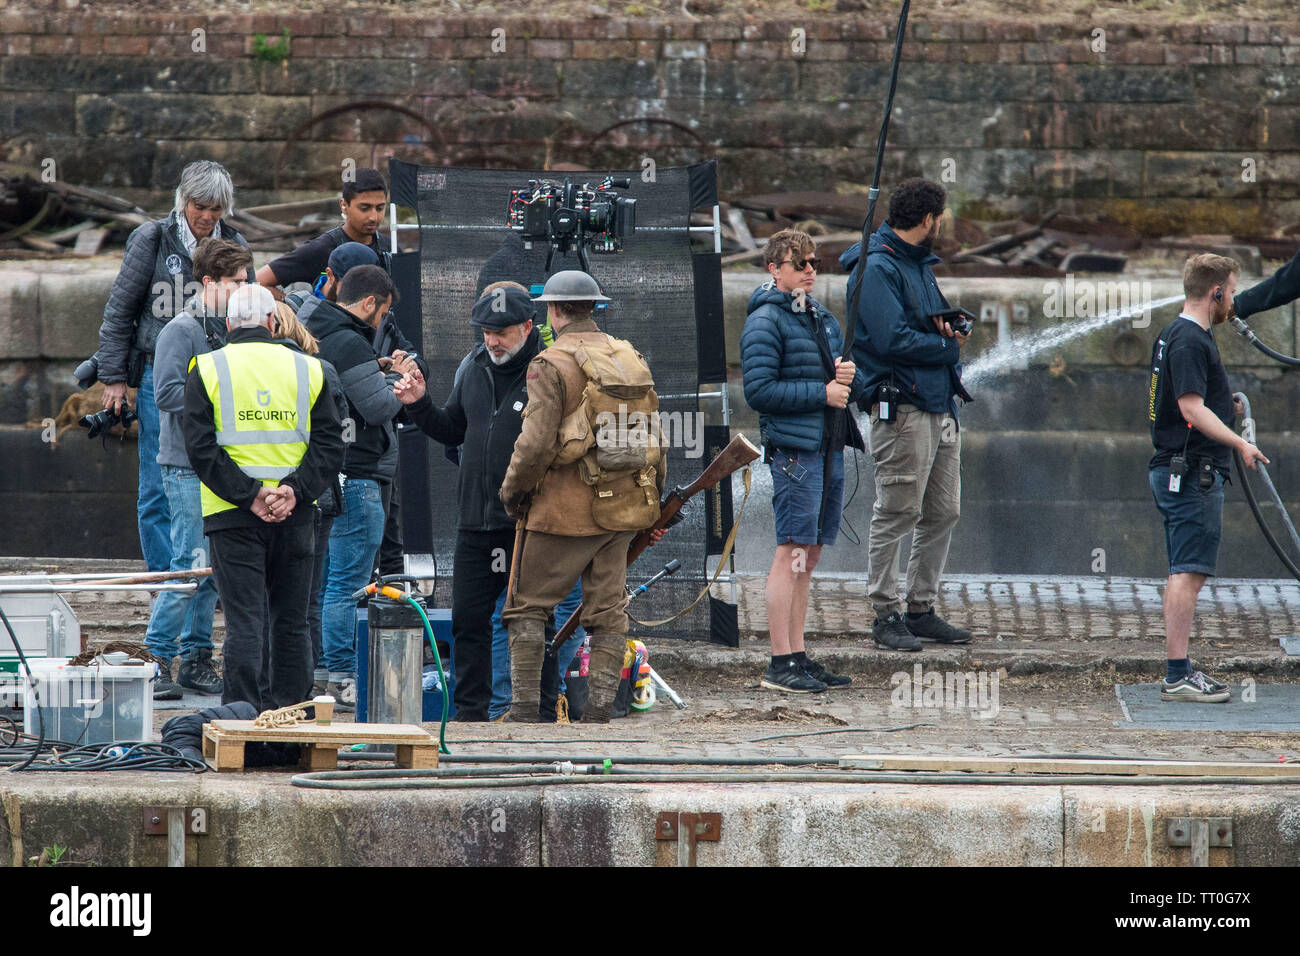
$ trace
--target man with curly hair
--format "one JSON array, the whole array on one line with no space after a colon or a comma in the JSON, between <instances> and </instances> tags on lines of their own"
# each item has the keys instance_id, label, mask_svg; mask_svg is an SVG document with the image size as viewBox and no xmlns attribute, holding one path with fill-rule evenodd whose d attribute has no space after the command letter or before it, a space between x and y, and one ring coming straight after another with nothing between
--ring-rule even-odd
<instances>
[{"instance_id":1,"label":"man with curly hair","mask_svg":"<svg viewBox=\"0 0 1300 956\"><path fill-rule=\"evenodd\" d=\"M957 402L971 400L961 381L960 348L968 338L936 315L949 307L932 272L932 265L940 261L930 250L939 232L946 201L945 191L937 184L919 178L902 181L890 197L888 220L869 238L856 313L847 320L856 322L852 359L867 378L861 409L870 411L870 435L876 487L869 551L869 596L874 608L873 639L877 645L895 650L920 651L922 638L948 644L965 644L973 638L969 631L949 625L934 612L940 579L960 509L960 434L957 421ZM906 616L897 593L897 558L900 541L909 533L914 535L906 579ZM847 271L855 265L861 246L855 243L840 259Z\"/></svg>"}]
</instances>

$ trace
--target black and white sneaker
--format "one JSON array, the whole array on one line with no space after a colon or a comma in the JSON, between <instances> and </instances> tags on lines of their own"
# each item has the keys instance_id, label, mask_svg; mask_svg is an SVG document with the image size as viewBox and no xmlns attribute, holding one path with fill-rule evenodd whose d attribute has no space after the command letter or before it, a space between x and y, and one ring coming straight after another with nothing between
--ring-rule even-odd
<instances>
[{"instance_id":1,"label":"black and white sneaker","mask_svg":"<svg viewBox=\"0 0 1300 956\"><path fill-rule=\"evenodd\" d=\"M897 610L883 618L876 618L872 626L873 641L876 645L894 650L911 651L920 651L922 647L921 640L912 633L904 622L902 616Z\"/></svg>"},{"instance_id":2,"label":"black and white sneaker","mask_svg":"<svg viewBox=\"0 0 1300 956\"><path fill-rule=\"evenodd\" d=\"M760 688L800 694L817 693L827 690L827 684L808 675L792 658L786 665L779 667L769 665L760 682Z\"/></svg>"},{"instance_id":3,"label":"black and white sneaker","mask_svg":"<svg viewBox=\"0 0 1300 956\"><path fill-rule=\"evenodd\" d=\"M1230 691L1227 685L1211 680L1202 672L1195 670L1192 674L1172 683L1167 680L1161 680L1161 701L1201 703L1224 703L1230 701Z\"/></svg>"},{"instance_id":4,"label":"black and white sneaker","mask_svg":"<svg viewBox=\"0 0 1300 956\"><path fill-rule=\"evenodd\" d=\"M911 633L922 639L947 644L965 644L971 642L973 634L967 630L951 626L931 609L923 614L908 613L904 620L905 625Z\"/></svg>"},{"instance_id":5,"label":"black and white sneaker","mask_svg":"<svg viewBox=\"0 0 1300 956\"><path fill-rule=\"evenodd\" d=\"M827 688L845 687L852 684L852 678L831 673L820 663L805 656L802 662L803 673L814 680L825 684Z\"/></svg>"}]
</instances>

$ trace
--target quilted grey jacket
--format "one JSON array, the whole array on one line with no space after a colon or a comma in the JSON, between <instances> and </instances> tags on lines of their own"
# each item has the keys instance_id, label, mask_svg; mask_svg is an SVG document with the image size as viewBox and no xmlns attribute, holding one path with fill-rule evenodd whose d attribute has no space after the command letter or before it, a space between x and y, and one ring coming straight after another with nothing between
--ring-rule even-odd
<instances>
[{"instance_id":1,"label":"quilted grey jacket","mask_svg":"<svg viewBox=\"0 0 1300 956\"><path fill-rule=\"evenodd\" d=\"M108 385L125 381L128 355L132 343L145 352L151 361L158 333L169 320L183 311L185 303L198 291L192 261L177 233L177 214L174 209L166 218L139 225L128 237L121 269L111 289L99 333L99 379ZM235 228L223 220L221 224L221 236L247 246L247 242ZM250 267L247 281L255 281L254 270Z\"/></svg>"}]
</instances>

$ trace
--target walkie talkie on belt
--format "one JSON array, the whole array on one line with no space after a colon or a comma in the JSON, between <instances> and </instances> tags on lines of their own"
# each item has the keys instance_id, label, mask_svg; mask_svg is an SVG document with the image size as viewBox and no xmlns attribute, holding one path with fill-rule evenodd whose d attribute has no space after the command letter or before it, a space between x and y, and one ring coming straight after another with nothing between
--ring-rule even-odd
<instances>
[{"instance_id":1,"label":"walkie talkie on belt","mask_svg":"<svg viewBox=\"0 0 1300 956\"><path fill-rule=\"evenodd\" d=\"M1171 458L1169 467L1170 473L1168 489L1171 493L1180 493L1182 480L1188 473L1188 467L1186 452L1190 439L1192 424L1188 422L1188 436L1183 451Z\"/></svg>"},{"instance_id":2,"label":"walkie talkie on belt","mask_svg":"<svg viewBox=\"0 0 1300 956\"><path fill-rule=\"evenodd\" d=\"M878 417L879 422L894 423L897 418L897 406L902 392L896 387L892 371L889 381L880 385L877 391L877 400L879 404Z\"/></svg>"}]
</instances>

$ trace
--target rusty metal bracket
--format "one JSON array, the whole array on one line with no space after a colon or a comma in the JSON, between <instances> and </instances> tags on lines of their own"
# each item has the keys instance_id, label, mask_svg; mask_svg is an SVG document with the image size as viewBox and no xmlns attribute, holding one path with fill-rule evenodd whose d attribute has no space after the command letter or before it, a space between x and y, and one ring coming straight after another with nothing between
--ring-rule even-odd
<instances>
[{"instance_id":1,"label":"rusty metal bracket","mask_svg":"<svg viewBox=\"0 0 1300 956\"><path fill-rule=\"evenodd\" d=\"M678 866L696 866L696 849L698 841L718 842L721 837L721 813L670 812L660 812L657 818L655 834L658 841L675 841L677 845Z\"/></svg>"},{"instance_id":2,"label":"rusty metal bracket","mask_svg":"<svg viewBox=\"0 0 1300 956\"><path fill-rule=\"evenodd\" d=\"M1167 844L1172 847L1191 847L1191 866L1200 867L1209 867L1209 847L1233 847L1232 818L1171 818L1167 825Z\"/></svg>"}]
</instances>

